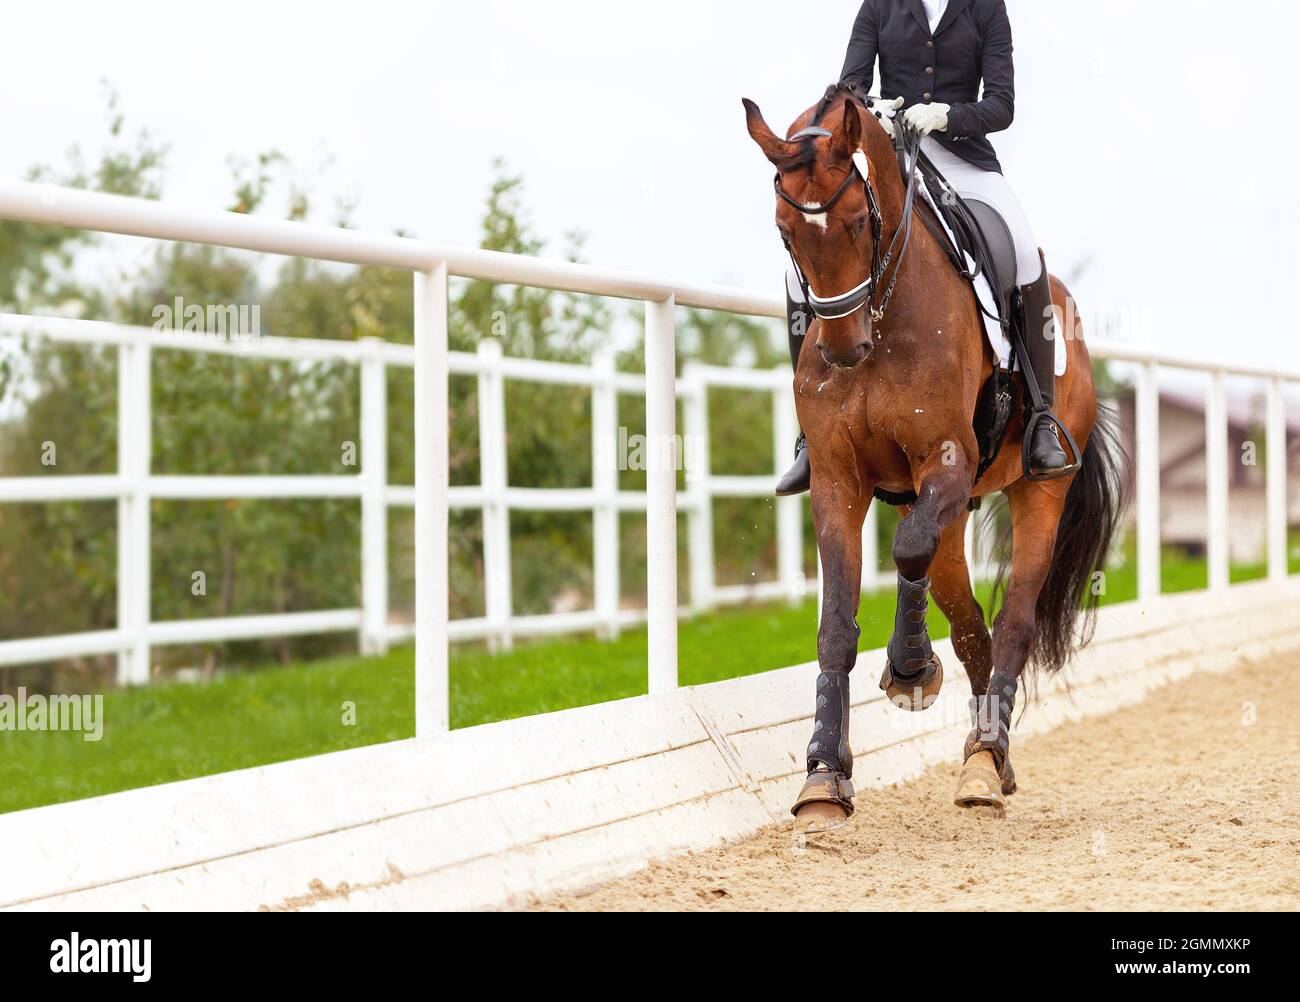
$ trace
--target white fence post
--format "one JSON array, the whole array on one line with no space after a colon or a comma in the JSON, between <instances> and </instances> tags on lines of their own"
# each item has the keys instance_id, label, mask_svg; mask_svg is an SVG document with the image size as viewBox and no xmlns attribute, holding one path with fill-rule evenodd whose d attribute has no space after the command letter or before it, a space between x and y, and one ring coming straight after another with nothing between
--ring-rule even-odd
<instances>
[{"instance_id":1,"label":"white fence post","mask_svg":"<svg viewBox=\"0 0 1300 1002\"><path fill-rule=\"evenodd\" d=\"M712 474L708 409L708 386L698 365L688 362L683 371L684 398L683 403L684 433L682 459L687 465L687 491L691 498L691 505L688 515L688 555L690 575L690 604L693 610L707 611L716 605L716 575L714 545L713 500L710 484Z\"/></svg>"},{"instance_id":2,"label":"white fence post","mask_svg":"<svg viewBox=\"0 0 1300 1002\"><path fill-rule=\"evenodd\" d=\"M820 552L820 547L818 550L816 565L817 612L816 619L819 631L823 616L824 606L824 579L822 562Z\"/></svg>"},{"instance_id":3,"label":"white fence post","mask_svg":"<svg viewBox=\"0 0 1300 1002\"><path fill-rule=\"evenodd\" d=\"M1266 440L1267 462L1267 529L1269 578L1275 581L1285 580L1289 575L1288 532L1288 474L1287 429L1283 380L1275 378L1268 382L1266 415L1267 435Z\"/></svg>"},{"instance_id":4,"label":"white fence post","mask_svg":"<svg viewBox=\"0 0 1300 1002\"><path fill-rule=\"evenodd\" d=\"M1158 366L1149 362L1139 366L1135 388L1136 452L1137 474L1136 478L1138 589L1138 598L1145 602L1161 595L1161 561L1160 440L1159 421L1160 404Z\"/></svg>"},{"instance_id":5,"label":"white fence post","mask_svg":"<svg viewBox=\"0 0 1300 1002\"><path fill-rule=\"evenodd\" d=\"M994 558L996 554L997 532L996 520L991 509L992 499L987 497L983 506L971 515L974 526L974 555L975 563L972 569L972 575L975 582L991 581L995 572Z\"/></svg>"},{"instance_id":6,"label":"white fence post","mask_svg":"<svg viewBox=\"0 0 1300 1002\"><path fill-rule=\"evenodd\" d=\"M791 603L801 603L807 596L807 576L803 567L802 497L776 498L778 580L782 583L786 596ZM773 391L774 435L774 479L784 474L792 455L791 451L798 435L797 414L793 395L787 386L782 386Z\"/></svg>"},{"instance_id":7,"label":"white fence post","mask_svg":"<svg viewBox=\"0 0 1300 1002\"><path fill-rule=\"evenodd\" d=\"M1230 581L1228 509L1229 505L1228 440L1226 386L1225 373L1219 369L1211 374L1206 407L1207 519L1207 545L1209 586L1211 590L1227 589Z\"/></svg>"},{"instance_id":8,"label":"white fence post","mask_svg":"<svg viewBox=\"0 0 1300 1002\"><path fill-rule=\"evenodd\" d=\"M618 454L618 395L615 381L616 371L615 355L612 349L600 348L593 357L594 378L592 392L592 481L595 498L593 516L594 605L600 621L599 634L602 639L614 639L619 635L620 575L620 513L618 503L620 462Z\"/></svg>"},{"instance_id":9,"label":"white fence post","mask_svg":"<svg viewBox=\"0 0 1300 1002\"><path fill-rule=\"evenodd\" d=\"M484 338L478 344L478 357L482 368L478 376L477 391L479 414L480 481L484 493L483 534L486 615L493 628L488 644L495 651L511 650L512 586L510 521L507 497L508 469L504 382L501 367L503 353L500 342L494 338Z\"/></svg>"},{"instance_id":10,"label":"white fence post","mask_svg":"<svg viewBox=\"0 0 1300 1002\"><path fill-rule=\"evenodd\" d=\"M416 507L416 633L415 712L417 737L431 737L449 730L449 419L448 270L445 262L426 272L416 273L414 283Z\"/></svg>"},{"instance_id":11,"label":"white fence post","mask_svg":"<svg viewBox=\"0 0 1300 1002\"><path fill-rule=\"evenodd\" d=\"M880 588L882 584L881 578L879 546L879 503L872 498L868 502L868 508L862 528L862 591L871 592Z\"/></svg>"},{"instance_id":12,"label":"white fence post","mask_svg":"<svg viewBox=\"0 0 1300 1002\"><path fill-rule=\"evenodd\" d=\"M965 540L965 553L972 584L976 584L987 580L990 575L989 539L987 537L987 528L990 524L990 509L992 498L986 497L981 507L971 512L968 519Z\"/></svg>"},{"instance_id":13,"label":"white fence post","mask_svg":"<svg viewBox=\"0 0 1300 1002\"><path fill-rule=\"evenodd\" d=\"M677 566L677 468L675 362L675 296L662 302L646 302L645 325L647 456L647 576L649 691L652 695L674 691L678 686L677 635L678 597Z\"/></svg>"},{"instance_id":14,"label":"white fence post","mask_svg":"<svg viewBox=\"0 0 1300 1002\"><path fill-rule=\"evenodd\" d=\"M972 582L978 581L978 523L979 511L970 513L967 519L963 542L965 558Z\"/></svg>"},{"instance_id":15,"label":"white fence post","mask_svg":"<svg viewBox=\"0 0 1300 1002\"><path fill-rule=\"evenodd\" d=\"M366 349L360 368L361 413L360 446L364 484L361 504L362 526L362 627L360 633L360 650L364 656L378 656L388 653L388 609L388 444L387 373L383 355L384 340L380 338L368 337L363 339Z\"/></svg>"},{"instance_id":16,"label":"white fence post","mask_svg":"<svg viewBox=\"0 0 1300 1002\"><path fill-rule=\"evenodd\" d=\"M117 679L120 685L143 685L150 679L150 647L147 635L151 613L151 539L149 478L151 470L151 379L152 347L144 335L138 334L119 348L118 413L118 469L125 482L125 492L118 503L118 625L123 634L123 648L118 657Z\"/></svg>"}]
</instances>

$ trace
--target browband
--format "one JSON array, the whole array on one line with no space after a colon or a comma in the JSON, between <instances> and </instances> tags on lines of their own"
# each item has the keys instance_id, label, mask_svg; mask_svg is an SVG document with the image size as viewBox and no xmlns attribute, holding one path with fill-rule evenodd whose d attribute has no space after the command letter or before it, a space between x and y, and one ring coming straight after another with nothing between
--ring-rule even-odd
<instances>
[{"instance_id":1,"label":"browband","mask_svg":"<svg viewBox=\"0 0 1300 1002\"><path fill-rule=\"evenodd\" d=\"M781 187L781 177L779 172L774 180L774 187L779 197L801 212L807 215L818 215L827 213L834 207L847 191L855 179L860 177L857 166L853 165L841 186L825 205L804 205L787 194Z\"/></svg>"}]
</instances>

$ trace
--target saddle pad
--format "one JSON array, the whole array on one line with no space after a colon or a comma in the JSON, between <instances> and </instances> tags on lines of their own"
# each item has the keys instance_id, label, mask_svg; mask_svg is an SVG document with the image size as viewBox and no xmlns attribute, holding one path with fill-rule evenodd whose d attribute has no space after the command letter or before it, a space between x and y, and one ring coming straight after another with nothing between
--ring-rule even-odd
<instances>
[{"instance_id":1,"label":"saddle pad","mask_svg":"<svg viewBox=\"0 0 1300 1002\"><path fill-rule=\"evenodd\" d=\"M987 313L981 312L981 318L987 339L1004 368L1018 370L1018 364L1013 362L1011 344L1000 325L991 320L988 314L998 314L997 300L985 275L981 273L973 283L976 295ZM1065 338L1058 336L1055 342L1055 369L1058 379L1066 374L1068 355ZM935 206L929 191L924 184L918 184L918 194L928 202L947 234L955 247L957 242L943 215ZM968 269L972 269L975 263L968 254L963 254ZM969 201L970 196L961 195Z\"/></svg>"}]
</instances>

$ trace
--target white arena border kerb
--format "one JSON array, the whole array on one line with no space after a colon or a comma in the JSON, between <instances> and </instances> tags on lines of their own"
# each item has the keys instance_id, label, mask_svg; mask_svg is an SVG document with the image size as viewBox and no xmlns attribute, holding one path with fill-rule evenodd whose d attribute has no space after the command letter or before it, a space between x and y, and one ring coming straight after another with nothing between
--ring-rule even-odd
<instances>
[{"instance_id":1,"label":"white arena border kerb","mask_svg":"<svg viewBox=\"0 0 1300 1002\"><path fill-rule=\"evenodd\" d=\"M23 866L6 868L0 879L0 906L21 909L349 909L462 909L507 906L550 891L581 886L634 871L652 860L741 839L770 824L788 822L787 807L799 788L816 668L813 664L728 682L62 805L0 817L0 842ZM1300 581L1247 583L1221 595L1196 593L1104 609L1096 641L1079 656L1065 680L1049 683L1014 730L1018 737L1142 701L1156 689L1199 671L1223 672L1251 659L1272 658L1300 649ZM907 716L887 705L873 683L884 652L864 653L859 663L852 721L859 787L883 787L907 780L934 763L957 760L965 731L967 688L949 643L935 646L950 668L948 688L928 714Z\"/></svg>"}]
</instances>

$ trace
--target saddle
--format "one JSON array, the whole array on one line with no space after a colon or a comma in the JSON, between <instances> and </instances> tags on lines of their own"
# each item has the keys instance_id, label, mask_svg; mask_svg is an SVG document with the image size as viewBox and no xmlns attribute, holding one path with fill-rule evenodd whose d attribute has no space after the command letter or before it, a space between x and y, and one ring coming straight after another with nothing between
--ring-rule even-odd
<instances>
[{"instance_id":1,"label":"saddle","mask_svg":"<svg viewBox=\"0 0 1300 1002\"><path fill-rule=\"evenodd\" d=\"M989 317L1008 331L1013 341L1020 336L1019 311L1012 309L1016 291L1016 253L1010 229L995 208L984 202L959 196L916 143L898 145L899 166L906 183L910 160L914 155L920 183L924 184L931 198L915 200L916 211L943 250L957 273L971 285L982 275L987 278L997 300L998 316ZM1014 376L995 359L993 372L981 391L972 423L980 449L977 482L987 472L1000 453L1011 418L1014 396ZM907 506L916 502L915 494L897 495L887 492L877 492L878 500L896 506ZM979 498L970 501L972 511L980 507Z\"/></svg>"},{"instance_id":2,"label":"saddle","mask_svg":"<svg viewBox=\"0 0 1300 1002\"><path fill-rule=\"evenodd\" d=\"M992 279L991 283L1000 295L1009 299L1015 288L1015 277L1017 273L1016 251L1010 229L1000 213L988 203L974 198L965 199L964 205L974 220L992 261L982 270Z\"/></svg>"}]
</instances>

